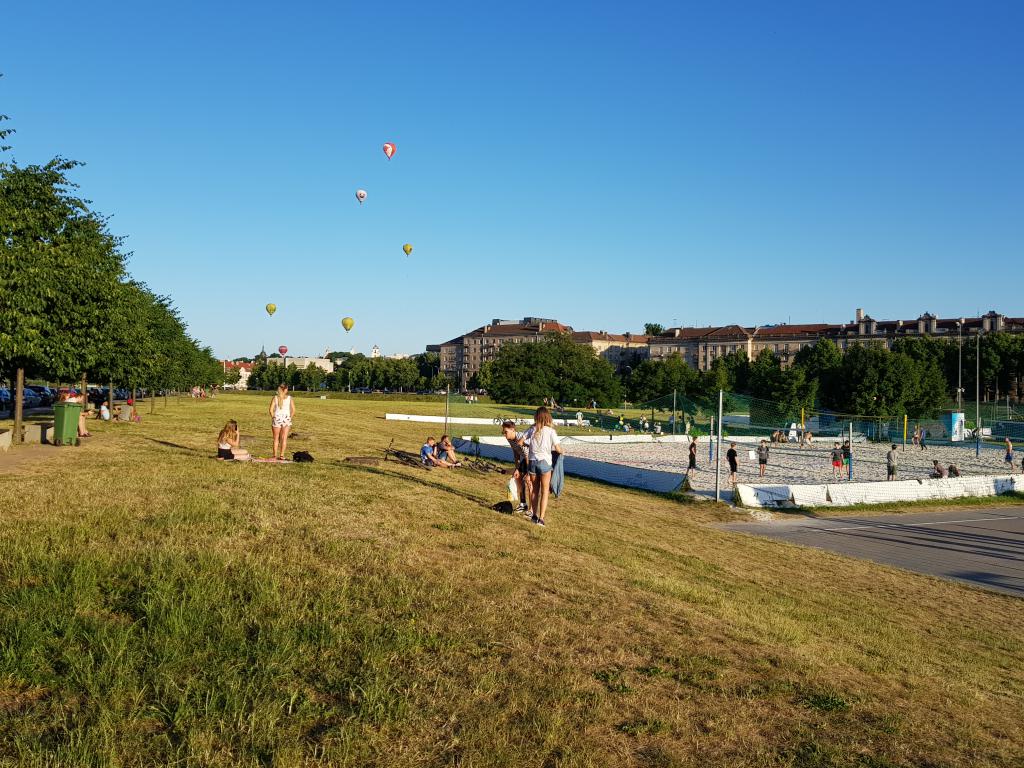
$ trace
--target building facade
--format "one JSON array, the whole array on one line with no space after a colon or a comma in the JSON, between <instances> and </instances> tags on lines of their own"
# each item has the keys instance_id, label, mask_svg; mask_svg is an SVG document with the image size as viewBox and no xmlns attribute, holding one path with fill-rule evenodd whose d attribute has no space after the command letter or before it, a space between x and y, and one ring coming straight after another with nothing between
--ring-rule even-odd
<instances>
[{"instance_id":1,"label":"building facade","mask_svg":"<svg viewBox=\"0 0 1024 768\"><path fill-rule=\"evenodd\" d=\"M580 331L572 333L572 338L575 343L588 346L594 349L595 353L609 362L619 371L635 366L650 356L649 336L641 335L634 335L630 333L620 334L610 334L605 331Z\"/></svg>"},{"instance_id":2,"label":"building facade","mask_svg":"<svg viewBox=\"0 0 1024 768\"><path fill-rule=\"evenodd\" d=\"M710 369L716 359L742 350L751 361L766 349L776 354L785 368L792 365L798 351L827 338L843 350L854 344L880 344L889 348L899 338L925 335L948 338L1000 331L1024 334L1024 318L1011 318L993 311L976 318L940 318L926 312L914 320L875 320L858 308L853 321L842 324L783 324L748 327L737 325L671 328L656 336L608 333L604 331L577 331L553 319L529 317L516 321L494 319L491 323L438 345L427 346L427 350L439 352L440 371L465 390L485 362L492 360L504 344L536 342L551 333L568 333L575 343L587 345L621 371L646 359L664 359L676 353L692 367L702 371Z\"/></svg>"},{"instance_id":3,"label":"building facade","mask_svg":"<svg viewBox=\"0 0 1024 768\"><path fill-rule=\"evenodd\" d=\"M831 339L842 351L854 344L878 344L890 348L897 339L918 336L954 338L998 331L1024 334L1024 318L1011 318L993 311L976 318L940 318L926 312L914 320L894 320L876 321L858 308L853 321L843 324L783 324L754 327L728 326L697 328L671 328L649 340L651 359L662 359L676 353L698 370L708 370L716 358L743 350L752 361L766 348L777 355L785 368L791 365L797 352L826 338Z\"/></svg>"}]
</instances>

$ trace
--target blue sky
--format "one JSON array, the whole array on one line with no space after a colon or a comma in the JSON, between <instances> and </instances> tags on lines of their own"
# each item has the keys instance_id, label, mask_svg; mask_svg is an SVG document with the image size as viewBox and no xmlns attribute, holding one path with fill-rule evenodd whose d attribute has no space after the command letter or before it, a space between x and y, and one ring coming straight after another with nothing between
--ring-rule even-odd
<instances>
[{"instance_id":1,"label":"blue sky","mask_svg":"<svg viewBox=\"0 0 1024 768\"><path fill-rule=\"evenodd\" d=\"M924 310L954 317L991 309L1024 316L1019 277L1024 235L1024 3L817 3L519 3L183 2L172 4L50 2L8 7L0 59L0 110L12 117L15 160L30 164L59 154L87 162L77 175L83 191L127 239L133 275L174 298L194 333L223 357L286 344L295 355L379 344L385 353L416 352L497 317L551 316L582 330L638 331L645 321L688 324L848 321L861 305L876 318L915 317ZM390 163L380 149L386 140L399 147ZM338 321L347 314L357 320L347 337ZM280 308L271 320L262 309L271 300ZM362 207L354 197L357 187L370 193Z\"/></svg>"}]
</instances>

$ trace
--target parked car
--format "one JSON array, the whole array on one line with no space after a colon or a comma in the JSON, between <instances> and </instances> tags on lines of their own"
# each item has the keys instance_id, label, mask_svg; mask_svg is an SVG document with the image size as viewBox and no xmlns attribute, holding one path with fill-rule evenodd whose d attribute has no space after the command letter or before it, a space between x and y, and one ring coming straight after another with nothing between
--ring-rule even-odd
<instances>
[{"instance_id":1,"label":"parked car","mask_svg":"<svg viewBox=\"0 0 1024 768\"><path fill-rule=\"evenodd\" d=\"M23 408L27 409L40 407L41 399L35 392L28 388L25 388L23 392Z\"/></svg>"},{"instance_id":2,"label":"parked car","mask_svg":"<svg viewBox=\"0 0 1024 768\"><path fill-rule=\"evenodd\" d=\"M11 392L6 388L0 388L0 410L5 412L11 409L13 400Z\"/></svg>"},{"instance_id":3,"label":"parked car","mask_svg":"<svg viewBox=\"0 0 1024 768\"><path fill-rule=\"evenodd\" d=\"M56 392L52 390L48 387L43 385L28 385L24 388L27 390L31 390L40 398L41 406L51 406L56 400Z\"/></svg>"}]
</instances>

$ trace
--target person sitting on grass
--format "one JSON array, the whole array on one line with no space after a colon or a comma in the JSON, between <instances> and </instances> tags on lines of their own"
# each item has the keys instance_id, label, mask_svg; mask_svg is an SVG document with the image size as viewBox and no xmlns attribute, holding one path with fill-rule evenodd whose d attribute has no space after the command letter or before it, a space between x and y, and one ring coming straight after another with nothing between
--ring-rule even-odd
<instances>
[{"instance_id":1,"label":"person sitting on grass","mask_svg":"<svg viewBox=\"0 0 1024 768\"><path fill-rule=\"evenodd\" d=\"M434 437L428 437L426 443L422 446L420 454L422 464L428 467L432 467L436 466L450 468L456 465L440 457L436 453L436 441Z\"/></svg>"},{"instance_id":2,"label":"person sitting on grass","mask_svg":"<svg viewBox=\"0 0 1024 768\"><path fill-rule=\"evenodd\" d=\"M930 475L931 478L936 479L943 479L949 476L948 475L946 468L941 465L938 460L933 460L933 469Z\"/></svg>"},{"instance_id":3,"label":"person sitting on grass","mask_svg":"<svg viewBox=\"0 0 1024 768\"><path fill-rule=\"evenodd\" d=\"M441 438L436 447L436 453L438 457L447 461L454 466L461 466L461 462L451 441L449 435L445 434Z\"/></svg>"},{"instance_id":4,"label":"person sitting on grass","mask_svg":"<svg viewBox=\"0 0 1024 768\"><path fill-rule=\"evenodd\" d=\"M240 435L238 425L235 420L229 420L221 430L218 437L218 451L217 456L218 460L232 460L245 461L251 458L248 452L240 447Z\"/></svg>"},{"instance_id":5,"label":"person sitting on grass","mask_svg":"<svg viewBox=\"0 0 1024 768\"><path fill-rule=\"evenodd\" d=\"M108 403L107 401L103 401L99 409L98 416L99 419L105 421L111 421L111 415Z\"/></svg>"}]
</instances>

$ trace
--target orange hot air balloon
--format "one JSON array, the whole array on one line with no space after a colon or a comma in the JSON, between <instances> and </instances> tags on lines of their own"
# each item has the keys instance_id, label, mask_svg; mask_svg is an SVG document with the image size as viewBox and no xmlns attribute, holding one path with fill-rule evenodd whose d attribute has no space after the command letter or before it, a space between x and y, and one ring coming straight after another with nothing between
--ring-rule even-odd
<instances>
[{"instance_id":1,"label":"orange hot air balloon","mask_svg":"<svg viewBox=\"0 0 1024 768\"><path fill-rule=\"evenodd\" d=\"M403 250L407 256L409 256L413 250L413 246L411 244L407 243L403 245Z\"/></svg>"},{"instance_id":2,"label":"orange hot air balloon","mask_svg":"<svg viewBox=\"0 0 1024 768\"><path fill-rule=\"evenodd\" d=\"M389 142L383 144L383 151L389 160L390 160L395 153L396 152L396 148L395 144Z\"/></svg>"},{"instance_id":3,"label":"orange hot air balloon","mask_svg":"<svg viewBox=\"0 0 1024 768\"><path fill-rule=\"evenodd\" d=\"M350 317L346 317L342 319L341 323L347 333L350 331L354 325L354 319Z\"/></svg>"}]
</instances>

